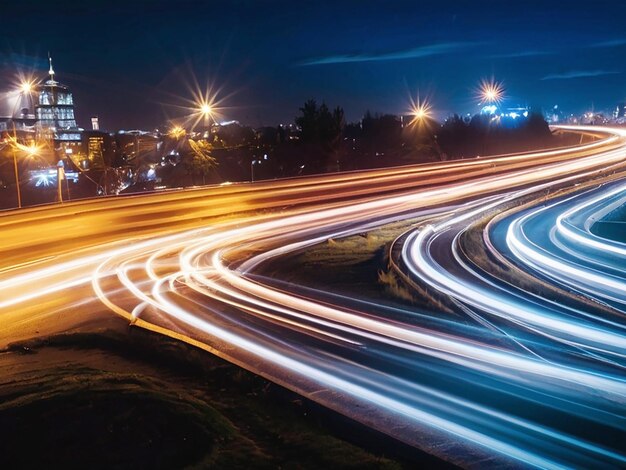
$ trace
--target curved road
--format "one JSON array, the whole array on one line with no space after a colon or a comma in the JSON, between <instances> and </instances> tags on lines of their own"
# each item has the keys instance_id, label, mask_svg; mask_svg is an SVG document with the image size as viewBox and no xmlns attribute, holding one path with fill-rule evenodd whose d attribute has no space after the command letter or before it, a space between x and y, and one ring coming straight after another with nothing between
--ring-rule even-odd
<instances>
[{"instance_id":1,"label":"curved road","mask_svg":"<svg viewBox=\"0 0 626 470\"><path fill-rule=\"evenodd\" d=\"M607 255L603 244L611 244L619 257L623 246L592 237L584 215L605 190L579 191L581 198L565 196L543 210L531 208L545 195L596 179L613 188L626 169L626 131L595 128L570 129L603 137L592 143L562 150L304 178L84 202L5 213L0 218L4 240L0 250L0 313L6 324L4 345L17 327L31 315L80 309L87 315L95 300L138 325L195 344L410 444L464 466L505 465L556 468L562 466L625 466L626 458L620 443L626 441L624 354L626 347L615 287L602 291L597 309L588 303L596 289L585 282L574 283L555 261L537 262L550 256L621 282L619 262L597 262ZM284 285L257 275L266 263L326 240L370 230L401 220L432 220L399 240L398 269L417 285L427 285L445 295L459 312L456 322L436 313L403 309L361 299L348 299L302 286ZM494 220L485 233L485 246L502 258L496 263L530 271L529 282L554 283L564 299L543 297L541 290L515 286L488 269L481 271L461 239L470 224L524 202L524 211ZM545 238L533 223L564 226L594 247L572 262L579 245L558 229ZM616 202L612 192L605 208Z\"/></svg>"}]
</instances>

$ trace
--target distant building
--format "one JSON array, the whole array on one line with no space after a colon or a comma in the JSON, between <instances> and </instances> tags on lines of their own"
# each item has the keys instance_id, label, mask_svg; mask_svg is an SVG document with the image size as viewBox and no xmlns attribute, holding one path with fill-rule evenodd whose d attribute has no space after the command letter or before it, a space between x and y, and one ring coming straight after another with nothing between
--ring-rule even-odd
<instances>
[{"instance_id":1,"label":"distant building","mask_svg":"<svg viewBox=\"0 0 626 470\"><path fill-rule=\"evenodd\" d=\"M36 119L31 114L26 117L23 115L20 117L0 117L0 132L6 136L15 137L19 143L27 145L35 141L35 127Z\"/></svg>"},{"instance_id":2,"label":"distant building","mask_svg":"<svg viewBox=\"0 0 626 470\"><path fill-rule=\"evenodd\" d=\"M104 136L95 135L88 137L88 159L92 166L90 167L100 169L104 167Z\"/></svg>"},{"instance_id":3,"label":"distant building","mask_svg":"<svg viewBox=\"0 0 626 470\"><path fill-rule=\"evenodd\" d=\"M103 168L112 166L115 158L115 143L113 137L108 133L97 130L84 130L82 133L83 146L86 150L86 155L80 161L81 168L85 170L102 170Z\"/></svg>"},{"instance_id":4,"label":"distant building","mask_svg":"<svg viewBox=\"0 0 626 470\"><path fill-rule=\"evenodd\" d=\"M96 116L92 116L94 117L91 117L92 130L96 131L100 130L99 123L99 118Z\"/></svg>"},{"instance_id":5,"label":"distant building","mask_svg":"<svg viewBox=\"0 0 626 470\"><path fill-rule=\"evenodd\" d=\"M81 143L81 130L77 126L74 114L74 106L72 93L68 87L56 81L51 59L50 57L49 79L41 87L35 110L37 122L37 128L40 138L52 140L56 149L64 156L69 156L80 151Z\"/></svg>"},{"instance_id":6,"label":"distant building","mask_svg":"<svg viewBox=\"0 0 626 470\"><path fill-rule=\"evenodd\" d=\"M119 166L132 165L137 167L146 162L155 162L159 160L162 143L161 139L153 133L137 130L127 130L129 131L120 130L115 134L116 158L115 166Z\"/></svg>"},{"instance_id":7,"label":"distant building","mask_svg":"<svg viewBox=\"0 0 626 470\"><path fill-rule=\"evenodd\" d=\"M36 117L32 112L32 100L29 95L25 96L20 95L17 99L17 105L25 105L24 107L11 110L9 115L0 117L0 132L4 132L5 136L11 135L11 138L15 138L19 143L28 145L34 142L36 137L35 132Z\"/></svg>"},{"instance_id":8,"label":"distant building","mask_svg":"<svg viewBox=\"0 0 626 470\"><path fill-rule=\"evenodd\" d=\"M616 119L622 118L626 117L626 104L624 103L619 103L616 107L613 114L613 118Z\"/></svg>"}]
</instances>

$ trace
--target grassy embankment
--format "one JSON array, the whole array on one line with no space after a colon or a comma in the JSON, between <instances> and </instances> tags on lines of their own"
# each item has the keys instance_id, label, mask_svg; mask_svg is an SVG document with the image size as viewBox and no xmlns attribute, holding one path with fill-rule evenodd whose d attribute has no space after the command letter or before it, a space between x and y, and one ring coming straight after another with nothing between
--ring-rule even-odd
<instances>
[{"instance_id":1,"label":"grassy embankment","mask_svg":"<svg viewBox=\"0 0 626 470\"><path fill-rule=\"evenodd\" d=\"M265 276L268 282L279 280L282 287L290 284L328 291L362 300L380 302L403 309L411 310L432 308L446 309L426 291L408 285L402 277L390 265L389 253L394 240L406 231L419 225L421 220L412 219L386 225L364 233L327 241L267 263L262 266L258 273Z\"/></svg>"},{"instance_id":2,"label":"grassy embankment","mask_svg":"<svg viewBox=\"0 0 626 470\"><path fill-rule=\"evenodd\" d=\"M125 332L108 331L62 335L12 345L0 355L0 446L4 468L66 467L73 468L321 468L401 468L401 464L376 454L393 447L387 439L239 368L187 345L137 328L130 328ZM366 452L351 441L372 450Z\"/></svg>"}]
</instances>

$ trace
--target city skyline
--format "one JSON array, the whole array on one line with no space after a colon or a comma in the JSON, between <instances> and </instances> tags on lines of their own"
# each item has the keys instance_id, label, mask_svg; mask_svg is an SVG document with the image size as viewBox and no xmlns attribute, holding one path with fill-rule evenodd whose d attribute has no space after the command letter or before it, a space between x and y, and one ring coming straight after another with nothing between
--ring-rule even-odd
<instances>
[{"instance_id":1,"label":"city skyline","mask_svg":"<svg viewBox=\"0 0 626 470\"><path fill-rule=\"evenodd\" d=\"M621 33L618 12L626 7L607 2L588 12L589 19L582 31L575 5L542 5L522 11L521 6L484 3L471 6L456 3L433 7L398 2L399 8L383 10L374 4L304 5L304 15L296 6L281 2L239 2L227 11L216 4L185 2L175 7L162 2L135 3L127 7L115 2L98 2L78 8L68 2L36 4L43 14L29 20L32 5L13 5L6 10L17 20L9 25L0 44L0 66L3 74L36 72L41 79L46 75L48 50L53 54L59 80L71 87L79 104L76 111L79 123L86 128L91 115L99 115L107 128L151 128L180 115L180 109L193 94L211 87L225 107L224 116L254 126L291 122L299 107L308 97L344 107L348 121L356 121L367 111L398 114L408 111L410 99L418 93L429 98L437 115L478 111L472 93L479 81L491 77L504 82L507 104L551 107L556 104L569 112L610 109L624 98L623 73L617 59L626 51L626 38ZM134 20L150 31L135 42L129 34ZM281 25L290 30L290 40L281 39ZM532 23L533 35L524 33Z\"/></svg>"}]
</instances>

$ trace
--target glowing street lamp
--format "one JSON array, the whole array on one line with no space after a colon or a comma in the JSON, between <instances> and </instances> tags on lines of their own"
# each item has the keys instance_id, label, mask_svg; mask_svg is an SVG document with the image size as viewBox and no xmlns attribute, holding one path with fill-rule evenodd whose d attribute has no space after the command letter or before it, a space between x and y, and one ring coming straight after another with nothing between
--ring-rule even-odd
<instances>
[{"instance_id":1,"label":"glowing street lamp","mask_svg":"<svg viewBox=\"0 0 626 470\"><path fill-rule=\"evenodd\" d=\"M213 111L211 104L205 101L206 102L201 102L199 108L201 114L204 118L204 124L207 129L209 126L210 119L212 115Z\"/></svg>"},{"instance_id":2,"label":"glowing street lamp","mask_svg":"<svg viewBox=\"0 0 626 470\"><path fill-rule=\"evenodd\" d=\"M413 111L412 113L413 117L413 121L418 122L423 121L432 117L431 110L431 106L425 101L421 102L417 101L419 102L413 107Z\"/></svg>"},{"instance_id":3,"label":"glowing street lamp","mask_svg":"<svg viewBox=\"0 0 626 470\"><path fill-rule=\"evenodd\" d=\"M18 208L22 208L20 186L17 160L16 149L17 145L17 141L15 138L16 133L15 128L15 124L13 124L14 134L14 141L12 147L12 152L14 167L15 180L16 186L17 198Z\"/></svg>"},{"instance_id":4,"label":"glowing street lamp","mask_svg":"<svg viewBox=\"0 0 626 470\"><path fill-rule=\"evenodd\" d=\"M15 121L14 117L12 121L13 125L12 152L13 158L17 198L18 208L22 208L21 195L16 149L26 153L27 157L37 156L40 149L35 143L28 146L19 143L17 137L17 133ZM25 95L30 96L31 92L33 92L36 85L34 80L25 78L21 78L18 88L18 93L21 95Z\"/></svg>"},{"instance_id":5,"label":"glowing street lamp","mask_svg":"<svg viewBox=\"0 0 626 470\"><path fill-rule=\"evenodd\" d=\"M215 86L216 85L208 81L205 87L201 86L197 78L192 72L188 77L185 87L189 93L188 97L182 96L176 97L179 103L171 103L170 106L184 112L184 117L180 116L176 125L181 125L192 132L197 130L198 125L207 129L214 124L222 119L223 104L223 100L227 98L222 96L222 88Z\"/></svg>"},{"instance_id":6,"label":"glowing street lamp","mask_svg":"<svg viewBox=\"0 0 626 470\"><path fill-rule=\"evenodd\" d=\"M26 154L27 157L39 156L40 147L35 144L25 145L21 144L17 141L15 123L13 125L14 136L11 140L11 145L14 167L14 171L16 188L18 208L22 207L20 186L18 166L17 157L17 152L18 150Z\"/></svg>"},{"instance_id":7,"label":"glowing street lamp","mask_svg":"<svg viewBox=\"0 0 626 470\"><path fill-rule=\"evenodd\" d=\"M498 82L493 79L489 81L485 80L481 81L479 88L478 93L481 103L490 104L499 104L503 100L504 96L504 88L501 82Z\"/></svg>"},{"instance_id":8,"label":"glowing street lamp","mask_svg":"<svg viewBox=\"0 0 626 470\"><path fill-rule=\"evenodd\" d=\"M21 93L24 94L30 94L33 90L35 85L33 81L25 80L20 83L19 88Z\"/></svg>"},{"instance_id":9,"label":"glowing street lamp","mask_svg":"<svg viewBox=\"0 0 626 470\"><path fill-rule=\"evenodd\" d=\"M432 107L427 100L420 100L419 95L415 101L412 97L411 100L410 114L412 117L410 125L417 125L421 126L428 123L429 120L432 119Z\"/></svg>"},{"instance_id":10,"label":"glowing street lamp","mask_svg":"<svg viewBox=\"0 0 626 470\"><path fill-rule=\"evenodd\" d=\"M40 147L33 143L31 144L23 147L23 148L27 155L27 157L32 157L37 156L39 155Z\"/></svg>"},{"instance_id":11,"label":"glowing street lamp","mask_svg":"<svg viewBox=\"0 0 626 470\"><path fill-rule=\"evenodd\" d=\"M27 102L29 113L33 106L33 95L36 90L38 83L34 78L19 74L18 80L15 84L15 92L18 97L16 103L16 107L22 104L24 98ZM17 110L15 108L13 114L15 115Z\"/></svg>"},{"instance_id":12,"label":"glowing street lamp","mask_svg":"<svg viewBox=\"0 0 626 470\"><path fill-rule=\"evenodd\" d=\"M200 109L202 114L205 115L209 115L212 113L212 109L211 106L207 103L202 103Z\"/></svg>"}]
</instances>

